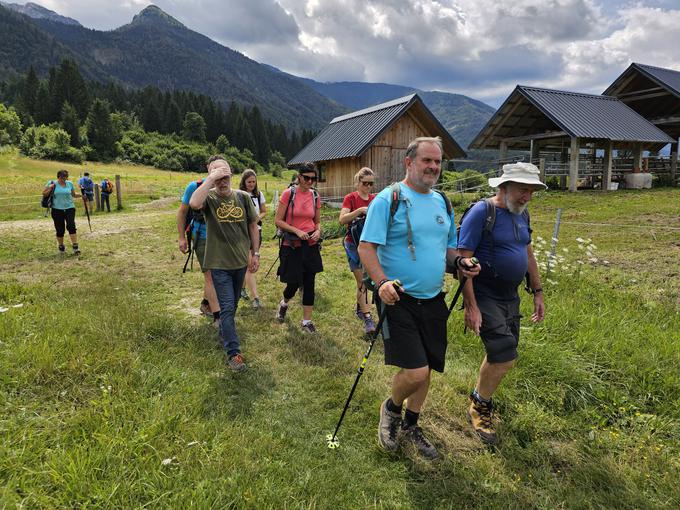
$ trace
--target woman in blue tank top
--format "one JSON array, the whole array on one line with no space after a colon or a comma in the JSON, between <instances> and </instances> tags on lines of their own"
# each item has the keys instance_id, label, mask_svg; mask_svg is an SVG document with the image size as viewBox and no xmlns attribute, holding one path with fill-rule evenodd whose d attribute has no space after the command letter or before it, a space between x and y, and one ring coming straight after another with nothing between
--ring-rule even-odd
<instances>
[{"instance_id":1,"label":"woman in blue tank top","mask_svg":"<svg viewBox=\"0 0 680 510\"><path fill-rule=\"evenodd\" d=\"M75 205L72 198L81 198L82 195L76 194L73 183L67 180L68 176L68 171L62 169L57 172L57 181L51 181L47 183L43 192L43 196L46 197L52 194L51 215L54 223L59 252L65 253L64 238L65 231L68 230L71 241L74 254L79 255L80 251L78 246L75 221Z\"/></svg>"}]
</instances>

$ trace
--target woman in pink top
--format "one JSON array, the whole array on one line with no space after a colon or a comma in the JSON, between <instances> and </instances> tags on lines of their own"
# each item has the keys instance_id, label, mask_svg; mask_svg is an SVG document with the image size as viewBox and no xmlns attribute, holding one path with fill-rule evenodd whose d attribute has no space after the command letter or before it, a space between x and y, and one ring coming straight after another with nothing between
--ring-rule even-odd
<instances>
[{"instance_id":1,"label":"woman in pink top","mask_svg":"<svg viewBox=\"0 0 680 510\"><path fill-rule=\"evenodd\" d=\"M277 273L283 283L287 284L283 292L283 298L279 304L276 317L280 322L284 321L288 307L288 303L301 286L302 290L303 317L302 332L313 333L317 331L312 321L312 316L315 294L315 274L324 270L319 249L320 229L320 210L321 204L317 192L313 189L318 177L317 169L313 163L303 163L298 170L298 183L290 187L282 193L275 217L276 227L283 231L283 242L279 253L280 263Z\"/></svg>"},{"instance_id":2,"label":"woman in pink top","mask_svg":"<svg viewBox=\"0 0 680 510\"><path fill-rule=\"evenodd\" d=\"M357 190L345 195L339 217L339 222L348 226L348 232L343 242L350 269L356 280L357 289L355 315L364 322L365 333L371 333L375 331L375 325L370 313L370 307L366 290L363 284L363 272L357 248L350 234L350 225L355 221L365 221L368 206L375 196L372 192L375 181L374 173L369 167L364 167L355 174L354 181Z\"/></svg>"}]
</instances>

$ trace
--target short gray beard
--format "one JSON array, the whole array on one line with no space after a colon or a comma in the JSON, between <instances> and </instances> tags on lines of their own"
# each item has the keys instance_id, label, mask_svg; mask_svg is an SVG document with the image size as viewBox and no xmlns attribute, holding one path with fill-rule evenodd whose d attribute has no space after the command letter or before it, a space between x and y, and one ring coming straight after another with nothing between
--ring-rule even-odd
<instances>
[{"instance_id":1,"label":"short gray beard","mask_svg":"<svg viewBox=\"0 0 680 510\"><path fill-rule=\"evenodd\" d=\"M507 194L505 194L504 198L504 202L506 207L511 213L519 215L523 213L526 209L528 204L520 205L522 206L517 206L511 203Z\"/></svg>"}]
</instances>

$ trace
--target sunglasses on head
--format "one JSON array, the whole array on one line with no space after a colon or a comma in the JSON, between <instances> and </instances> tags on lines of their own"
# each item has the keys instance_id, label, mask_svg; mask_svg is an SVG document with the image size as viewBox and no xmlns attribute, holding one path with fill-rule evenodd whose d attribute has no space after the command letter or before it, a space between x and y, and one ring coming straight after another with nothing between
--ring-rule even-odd
<instances>
[{"instance_id":1,"label":"sunglasses on head","mask_svg":"<svg viewBox=\"0 0 680 510\"><path fill-rule=\"evenodd\" d=\"M317 177L315 176L310 176L302 174L300 174L300 178L301 177L307 182L315 182L317 181Z\"/></svg>"},{"instance_id":2,"label":"sunglasses on head","mask_svg":"<svg viewBox=\"0 0 680 510\"><path fill-rule=\"evenodd\" d=\"M374 185L374 181L360 181L362 185L367 186L372 186Z\"/></svg>"}]
</instances>

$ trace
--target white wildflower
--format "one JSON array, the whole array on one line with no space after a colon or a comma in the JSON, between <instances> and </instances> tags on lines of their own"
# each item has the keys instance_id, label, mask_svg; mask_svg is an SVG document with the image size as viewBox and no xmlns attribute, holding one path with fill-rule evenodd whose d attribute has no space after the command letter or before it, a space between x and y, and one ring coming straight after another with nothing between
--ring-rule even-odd
<instances>
[{"instance_id":1,"label":"white wildflower","mask_svg":"<svg viewBox=\"0 0 680 510\"><path fill-rule=\"evenodd\" d=\"M598 261L599 260L595 257L591 257L590 259L589 257L589 261L593 263L597 263Z\"/></svg>"},{"instance_id":2,"label":"white wildflower","mask_svg":"<svg viewBox=\"0 0 680 510\"><path fill-rule=\"evenodd\" d=\"M12 305L12 308L20 308L24 306L24 304L23 303L19 303L21 304Z\"/></svg>"},{"instance_id":3,"label":"white wildflower","mask_svg":"<svg viewBox=\"0 0 680 510\"><path fill-rule=\"evenodd\" d=\"M167 458L162 460L161 464L164 466L167 466L172 464L176 459L176 457L170 457L172 458Z\"/></svg>"},{"instance_id":4,"label":"white wildflower","mask_svg":"<svg viewBox=\"0 0 680 510\"><path fill-rule=\"evenodd\" d=\"M537 236L536 239L537 242L539 242L543 241L543 238L541 236Z\"/></svg>"},{"instance_id":5,"label":"white wildflower","mask_svg":"<svg viewBox=\"0 0 680 510\"><path fill-rule=\"evenodd\" d=\"M607 260L603 260L603 262L606 266L607 265L611 263Z\"/></svg>"},{"instance_id":6,"label":"white wildflower","mask_svg":"<svg viewBox=\"0 0 680 510\"><path fill-rule=\"evenodd\" d=\"M10 309L5 307L0 307L0 313L3 313L8 311Z\"/></svg>"},{"instance_id":7,"label":"white wildflower","mask_svg":"<svg viewBox=\"0 0 680 510\"><path fill-rule=\"evenodd\" d=\"M199 444L199 441L192 441L186 444L188 445L185 445L189 447Z\"/></svg>"},{"instance_id":8,"label":"white wildflower","mask_svg":"<svg viewBox=\"0 0 680 510\"><path fill-rule=\"evenodd\" d=\"M557 282L551 279L546 279L546 282L551 285L557 285Z\"/></svg>"},{"instance_id":9,"label":"white wildflower","mask_svg":"<svg viewBox=\"0 0 680 510\"><path fill-rule=\"evenodd\" d=\"M577 239L576 237L576 241L579 243L583 243L585 242L582 238L578 237Z\"/></svg>"}]
</instances>

